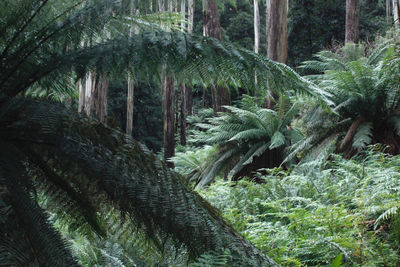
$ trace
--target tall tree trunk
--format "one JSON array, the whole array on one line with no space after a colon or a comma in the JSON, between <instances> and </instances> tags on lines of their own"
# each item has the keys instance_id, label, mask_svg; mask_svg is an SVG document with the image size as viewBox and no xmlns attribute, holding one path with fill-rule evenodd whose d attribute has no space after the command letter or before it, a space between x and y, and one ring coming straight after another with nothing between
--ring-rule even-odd
<instances>
[{"instance_id":1,"label":"tall tree trunk","mask_svg":"<svg viewBox=\"0 0 400 267\"><path fill-rule=\"evenodd\" d=\"M254 0L254 39L254 52L258 54L259 53L260 37L260 20L259 7L258 0Z\"/></svg>"},{"instance_id":2,"label":"tall tree trunk","mask_svg":"<svg viewBox=\"0 0 400 267\"><path fill-rule=\"evenodd\" d=\"M386 0L386 21L389 25L391 13L391 0ZM394 3L394 0L393 1Z\"/></svg>"},{"instance_id":3,"label":"tall tree trunk","mask_svg":"<svg viewBox=\"0 0 400 267\"><path fill-rule=\"evenodd\" d=\"M165 65L162 72L162 93L163 119L163 132L164 154L164 160L169 167L171 168L175 167L173 163L168 161L168 159L174 156L175 150L175 87L175 80L172 74L167 72ZM168 11L173 12L173 0L168 0Z\"/></svg>"},{"instance_id":4,"label":"tall tree trunk","mask_svg":"<svg viewBox=\"0 0 400 267\"><path fill-rule=\"evenodd\" d=\"M181 97L180 110L180 144L183 146L187 145L186 144L186 117L188 112L187 109L187 96L189 88L183 83L181 83L179 87L180 97ZM186 0L181 0L180 12L181 12L182 19L185 20L186 16ZM186 25L184 21L181 24L181 29L184 33L186 29Z\"/></svg>"},{"instance_id":5,"label":"tall tree trunk","mask_svg":"<svg viewBox=\"0 0 400 267\"><path fill-rule=\"evenodd\" d=\"M175 94L174 86L175 82L173 76L165 74L163 80L163 94L162 100L163 104L164 124L163 130L164 152L164 158L168 166L172 168L174 167L173 163L169 162L167 160L174 155L175 150L174 127L174 117L175 113L174 104L174 92Z\"/></svg>"},{"instance_id":6,"label":"tall tree trunk","mask_svg":"<svg viewBox=\"0 0 400 267\"><path fill-rule=\"evenodd\" d=\"M134 99L134 80L131 74L128 74L128 83L127 106L127 117L126 128L126 132L128 135L132 135L133 129L133 123Z\"/></svg>"},{"instance_id":7,"label":"tall tree trunk","mask_svg":"<svg viewBox=\"0 0 400 267\"><path fill-rule=\"evenodd\" d=\"M346 26L345 39L345 43L354 42L352 43L357 43L359 40L359 23L360 9L360 5L359 0L346 0Z\"/></svg>"},{"instance_id":8,"label":"tall tree trunk","mask_svg":"<svg viewBox=\"0 0 400 267\"><path fill-rule=\"evenodd\" d=\"M80 114L83 110L84 112L85 100L85 93L86 95L85 88L86 88L85 85L86 83L84 79L80 79L77 83L78 90L79 94L78 111Z\"/></svg>"},{"instance_id":9,"label":"tall tree trunk","mask_svg":"<svg viewBox=\"0 0 400 267\"><path fill-rule=\"evenodd\" d=\"M165 10L165 1L163 0L157 0L158 2L158 8L159 12L164 12Z\"/></svg>"},{"instance_id":10,"label":"tall tree trunk","mask_svg":"<svg viewBox=\"0 0 400 267\"><path fill-rule=\"evenodd\" d=\"M267 0L266 14L267 50L267 54L269 59L282 63L286 64L288 59L288 43L287 24L288 2L284 0ZM277 96L275 95L269 90L266 97L266 107L270 109L274 107Z\"/></svg>"},{"instance_id":11,"label":"tall tree trunk","mask_svg":"<svg viewBox=\"0 0 400 267\"><path fill-rule=\"evenodd\" d=\"M128 135L132 135L133 131L133 126L134 106L134 79L131 73L128 73L127 86L127 109L126 128L126 132ZM130 13L131 15L135 14L135 7L134 2L131 2ZM134 30L133 26L131 26L129 31L129 35L132 36Z\"/></svg>"},{"instance_id":12,"label":"tall tree trunk","mask_svg":"<svg viewBox=\"0 0 400 267\"><path fill-rule=\"evenodd\" d=\"M95 83L95 77L94 73L90 72L89 72L86 77L85 82L85 99L84 104L85 102L84 109L84 110L88 117L89 116L91 115L92 107L92 92L94 91Z\"/></svg>"},{"instance_id":13,"label":"tall tree trunk","mask_svg":"<svg viewBox=\"0 0 400 267\"><path fill-rule=\"evenodd\" d=\"M187 109L186 105L187 101L186 102L187 97L186 96L187 92L185 84L182 83L180 86L179 90L181 94L181 98L180 113L181 114L180 119L180 144L183 146L187 145L186 144L186 128L187 124L186 121Z\"/></svg>"},{"instance_id":14,"label":"tall tree trunk","mask_svg":"<svg viewBox=\"0 0 400 267\"><path fill-rule=\"evenodd\" d=\"M277 0L268 0L267 3L268 4L267 9L267 50L268 58L275 61L283 63L287 63L288 55L288 47L287 24L287 13L288 9L287 5L287 1Z\"/></svg>"},{"instance_id":15,"label":"tall tree trunk","mask_svg":"<svg viewBox=\"0 0 400 267\"><path fill-rule=\"evenodd\" d=\"M188 0L188 23L189 21L188 28L188 32L189 34L193 34L193 30L194 24L193 26L194 20L194 12L195 4L194 0Z\"/></svg>"},{"instance_id":16,"label":"tall tree trunk","mask_svg":"<svg viewBox=\"0 0 400 267\"><path fill-rule=\"evenodd\" d=\"M186 27L185 21L186 17L186 0L181 0L180 10L181 14L181 16L183 20L181 23L181 27L182 31L185 31Z\"/></svg>"},{"instance_id":17,"label":"tall tree trunk","mask_svg":"<svg viewBox=\"0 0 400 267\"><path fill-rule=\"evenodd\" d=\"M188 0L188 32L189 34L193 34L194 18L194 12L195 4L194 0ZM185 97L186 97L185 101L186 109L188 115L191 115L192 113L193 100L192 89L190 86L186 86L186 92Z\"/></svg>"},{"instance_id":18,"label":"tall tree trunk","mask_svg":"<svg viewBox=\"0 0 400 267\"><path fill-rule=\"evenodd\" d=\"M218 8L216 0L207 0L203 2L203 20L204 26L203 31L205 36L213 37L219 40L222 40L221 28L219 18ZM231 104L230 94L227 88L218 86L211 91L213 107L215 113L219 112L224 111L223 106Z\"/></svg>"},{"instance_id":19,"label":"tall tree trunk","mask_svg":"<svg viewBox=\"0 0 400 267\"><path fill-rule=\"evenodd\" d=\"M394 0L392 1L393 5L393 12L394 24L396 29L399 29L400 24L399 17L400 9L400 5L399 0Z\"/></svg>"},{"instance_id":20,"label":"tall tree trunk","mask_svg":"<svg viewBox=\"0 0 400 267\"><path fill-rule=\"evenodd\" d=\"M93 93L93 107L92 105L94 115L103 123L106 123L107 119L107 107L108 101L107 103L108 98L107 97L108 93L109 83L108 79L104 77L100 77L96 80L95 89Z\"/></svg>"}]
</instances>

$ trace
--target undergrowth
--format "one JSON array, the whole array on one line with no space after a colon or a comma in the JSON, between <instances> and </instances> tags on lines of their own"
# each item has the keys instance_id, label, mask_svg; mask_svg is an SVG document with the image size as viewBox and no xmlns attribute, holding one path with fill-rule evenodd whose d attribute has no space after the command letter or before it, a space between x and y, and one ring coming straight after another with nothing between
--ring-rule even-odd
<instances>
[{"instance_id":1,"label":"undergrowth","mask_svg":"<svg viewBox=\"0 0 400 267\"><path fill-rule=\"evenodd\" d=\"M285 171L278 169L269 170L268 175L262 175L258 177L264 180L264 184L257 184L245 179L235 183L221 180L200 192L205 198L222 211L224 215L237 230L259 248L284 266L328 266L341 254L344 266L399 266L400 262L399 252L400 246L400 194L400 156L390 156L379 151L378 147L374 147L350 161L334 154L328 162L297 167L290 171Z\"/></svg>"}]
</instances>

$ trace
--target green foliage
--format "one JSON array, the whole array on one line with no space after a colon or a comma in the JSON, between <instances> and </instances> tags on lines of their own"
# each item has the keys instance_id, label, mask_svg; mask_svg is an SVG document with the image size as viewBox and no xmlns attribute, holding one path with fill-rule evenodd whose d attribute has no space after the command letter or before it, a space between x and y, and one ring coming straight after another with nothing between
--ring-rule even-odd
<instances>
[{"instance_id":1,"label":"green foliage","mask_svg":"<svg viewBox=\"0 0 400 267\"><path fill-rule=\"evenodd\" d=\"M296 103L292 103L288 97L281 96L280 101L276 106L274 110L262 108L250 97L244 96L241 102L241 109L230 105L225 108L230 111L219 116L208 119L208 123L197 123L196 125L201 130L195 130L192 138L189 142L196 144L205 144L218 147L217 151L211 151L209 146L194 152L189 151L184 154L178 154L174 161L177 165L177 170L181 170L181 174L185 175L189 175L189 179L196 179L196 184L203 186L209 185L218 174L224 174L230 177L237 177L240 175L249 175L258 168L267 167L278 167L282 162L282 157L283 149L288 146L290 142L300 138L300 133L294 128L290 126L292 120L296 115L298 111ZM199 161L191 166L189 166L181 159L186 159L195 158L197 154ZM263 157L267 158L265 162L257 163L257 160ZM251 169L245 169L248 165ZM203 157L208 155L207 159ZM185 172L182 168L186 168Z\"/></svg>"},{"instance_id":2,"label":"green foliage","mask_svg":"<svg viewBox=\"0 0 400 267\"><path fill-rule=\"evenodd\" d=\"M316 74L309 77L318 86L330 94L334 105L333 110L327 110L317 104L307 110L302 119L306 137L292 147L292 153L289 158L302 151L313 158L317 157L334 147L340 152L344 152L347 157L354 155L356 151L364 149L368 144L381 143L391 146L389 152L395 154L400 152L397 141L399 138L396 127L398 119L399 103L400 96L398 88L397 78L393 76L400 69L398 64L399 58L398 54L394 49L394 44L386 41L370 52L368 56L364 56L364 47L351 44L347 45L336 53L324 51L317 54L318 60L307 61L303 63L303 68L322 74Z\"/></svg>"},{"instance_id":3,"label":"green foliage","mask_svg":"<svg viewBox=\"0 0 400 267\"><path fill-rule=\"evenodd\" d=\"M201 192L211 203L222 210L224 215L242 234L284 266L315 266L333 264L340 262L338 255L342 253L344 266L360 265L365 266L397 266L400 261L398 253L399 245L397 240L399 215L398 211L400 183L399 169L400 157L380 153L375 146L354 160L346 160L336 155L334 160L321 165L312 172L303 168L296 168L289 173L280 171L261 176L265 184L257 184L244 180L235 183L219 181Z\"/></svg>"},{"instance_id":4,"label":"green foliage","mask_svg":"<svg viewBox=\"0 0 400 267\"><path fill-rule=\"evenodd\" d=\"M221 252L213 251L202 255L198 258L196 263L192 264L193 267L219 267L228 266L229 258L230 258L230 254L229 250L225 250Z\"/></svg>"}]
</instances>

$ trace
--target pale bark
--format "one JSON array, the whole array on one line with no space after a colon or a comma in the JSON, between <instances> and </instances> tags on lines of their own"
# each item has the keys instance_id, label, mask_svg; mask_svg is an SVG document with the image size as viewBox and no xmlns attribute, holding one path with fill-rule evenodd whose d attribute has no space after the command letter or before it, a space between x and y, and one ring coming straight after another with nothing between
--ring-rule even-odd
<instances>
[{"instance_id":1,"label":"pale bark","mask_svg":"<svg viewBox=\"0 0 400 267\"><path fill-rule=\"evenodd\" d=\"M181 25L182 32L183 31L185 31L186 27L185 21L186 17L186 0L181 0L180 10L183 22L182 20Z\"/></svg>"},{"instance_id":2,"label":"pale bark","mask_svg":"<svg viewBox=\"0 0 400 267\"><path fill-rule=\"evenodd\" d=\"M77 82L77 85L79 94L78 111L80 113L84 110L85 102L85 81L81 79Z\"/></svg>"},{"instance_id":3,"label":"pale bark","mask_svg":"<svg viewBox=\"0 0 400 267\"><path fill-rule=\"evenodd\" d=\"M260 37L260 20L259 7L258 0L254 0L254 39L254 51L255 53L259 53Z\"/></svg>"},{"instance_id":4,"label":"pale bark","mask_svg":"<svg viewBox=\"0 0 400 267\"><path fill-rule=\"evenodd\" d=\"M132 135L133 130L134 100L134 79L131 73L128 74L127 87L127 109L126 128L126 132L128 135ZM130 13L132 16L135 12L135 8L133 3L132 1ZM129 35L132 36L134 30L132 26L131 26L130 30Z\"/></svg>"},{"instance_id":5,"label":"pale bark","mask_svg":"<svg viewBox=\"0 0 400 267\"><path fill-rule=\"evenodd\" d=\"M360 5L359 0L346 0L346 28L345 39L345 43L354 42L352 43L357 43L359 40L359 23L360 9Z\"/></svg>"},{"instance_id":6,"label":"pale bark","mask_svg":"<svg viewBox=\"0 0 400 267\"><path fill-rule=\"evenodd\" d=\"M186 144L186 129L187 123L186 125L187 104L187 100L186 102L187 96L185 95L189 92L187 92L185 84L181 84L180 89L179 88L181 95L181 99L180 114L181 112L180 121L180 144L183 146L187 145Z\"/></svg>"},{"instance_id":7,"label":"pale bark","mask_svg":"<svg viewBox=\"0 0 400 267\"><path fill-rule=\"evenodd\" d=\"M194 12L195 4L194 0L188 0L188 32L189 34L193 34Z\"/></svg>"},{"instance_id":8,"label":"pale bark","mask_svg":"<svg viewBox=\"0 0 400 267\"><path fill-rule=\"evenodd\" d=\"M89 72L86 77L85 82L85 102L84 109L85 113L89 116L91 115L92 97L92 93L94 90L95 83L94 80L95 79L94 77L95 75L91 72Z\"/></svg>"},{"instance_id":9,"label":"pale bark","mask_svg":"<svg viewBox=\"0 0 400 267\"><path fill-rule=\"evenodd\" d=\"M127 104L127 116L126 131L128 135L132 135L133 129L133 120L134 100L134 79L133 79L131 74L129 74L128 77L128 85Z\"/></svg>"},{"instance_id":10,"label":"pale bark","mask_svg":"<svg viewBox=\"0 0 400 267\"><path fill-rule=\"evenodd\" d=\"M164 0L157 0L158 2L158 11L160 12L164 12L165 10L165 4Z\"/></svg>"},{"instance_id":11,"label":"pale bark","mask_svg":"<svg viewBox=\"0 0 400 267\"><path fill-rule=\"evenodd\" d=\"M194 18L194 12L195 4L194 0L188 0L188 32L189 34L193 34ZM192 114L192 108L193 104L192 97L192 88L188 86L186 86L186 95L185 93L186 98L185 98L187 114L190 115Z\"/></svg>"},{"instance_id":12,"label":"pale bark","mask_svg":"<svg viewBox=\"0 0 400 267\"><path fill-rule=\"evenodd\" d=\"M389 23L389 21L391 14L391 0L386 0L386 22Z\"/></svg>"},{"instance_id":13,"label":"pale bark","mask_svg":"<svg viewBox=\"0 0 400 267\"><path fill-rule=\"evenodd\" d=\"M396 29L399 29L400 24L399 17L400 9L400 5L399 0L394 0L392 1L393 5L393 12L394 24Z\"/></svg>"},{"instance_id":14,"label":"pale bark","mask_svg":"<svg viewBox=\"0 0 400 267\"><path fill-rule=\"evenodd\" d=\"M277 0L270 0L266 2L268 3L267 10L267 51L268 57L272 60L283 63L287 63L288 55L288 48L287 25L287 1Z\"/></svg>"}]
</instances>

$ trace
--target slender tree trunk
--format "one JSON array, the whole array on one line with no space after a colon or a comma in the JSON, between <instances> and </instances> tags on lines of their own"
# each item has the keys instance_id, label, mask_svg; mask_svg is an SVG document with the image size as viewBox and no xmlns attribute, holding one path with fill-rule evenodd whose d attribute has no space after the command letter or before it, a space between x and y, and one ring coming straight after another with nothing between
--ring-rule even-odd
<instances>
[{"instance_id":1,"label":"slender tree trunk","mask_svg":"<svg viewBox=\"0 0 400 267\"><path fill-rule=\"evenodd\" d=\"M164 158L167 162L167 165L173 169L173 163L167 161L170 157L174 156L175 149L174 128L174 117L175 113L174 106L174 91L175 93L174 86L175 82L173 77L170 75L164 75L163 82L163 96L162 100L163 104L164 122L164 130L163 128L164 136L163 140L164 142Z\"/></svg>"},{"instance_id":2,"label":"slender tree trunk","mask_svg":"<svg viewBox=\"0 0 400 267\"><path fill-rule=\"evenodd\" d=\"M203 31L205 36L213 37L219 40L222 40L221 28L219 18L218 8L216 0L208 0L203 2L203 20L204 26ZM211 91L213 107L215 113L219 112L224 111L223 106L231 104L230 94L227 88L218 86Z\"/></svg>"},{"instance_id":3,"label":"slender tree trunk","mask_svg":"<svg viewBox=\"0 0 400 267\"><path fill-rule=\"evenodd\" d=\"M189 21L188 28L188 32L189 34L193 34L194 12L195 4L194 0L188 0L188 23Z\"/></svg>"},{"instance_id":4,"label":"slender tree trunk","mask_svg":"<svg viewBox=\"0 0 400 267\"><path fill-rule=\"evenodd\" d=\"M258 54L259 53L260 37L260 20L259 7L258 0L254 0L254 39L254 52Z\"/></svg>"},{"instance_id":5,"label":"slender tree trunk","mask_svg":"<svg viewBox=\"0 0 400 267\"><path fill-rule=\"evenodd\" d=\"M346 0L346 26L345 39L345 43L354 42L352 43L357 43L359 40L359 23L360 9L360 5L359 0Z\"/></svg>"},{"instance_id":6,"label":"slender tree trunk","mask_svg":"<svg viewBox=\"0 0 400 267\"><path fill-rule=\"evenodd\" d=\"M189 34L193 34L194 18L194 12L195 4L194 0L188 0L188 32ZM186 96L185 101L186 110L188 115L191 115L192 113L193 100L192 89L190 86L186 86L185 91L186 89L185 98Z\"/></svg>"},{"instance_id":7,"label":"slender tree trunk","mask_svg":"<svg viewBox=\"0 0 400 267\"><path fill-rule=\"evenodd\" d=\"M186 27L185 21L186 17L186 0L181 0L180 10L181 14L181 16L183 20L181 23L181 27L182 31L185 31Z\"/></svg>"},{"instance_id":8,"label":"slender tree trunk","mask_svg":"<svg viewBox=\"0 0 400 267\"><path fill-rule=\"evenodd\" d=\"M386 21L389 25L391 13L391 0L386 0Z\"/></svg>"},{"instance_id":9,"label":"slender tree trunk","mask_svg":"<svg viewBox=\"0 0 400 267\"><path fill-rule=\"evenodd\" d=\"M84 110L88 117L89 116L91 115L92 107L92 92L94 91L95 83L95 77L94 73L90 72L89 72L86 77L85 82L85 99L84 104L85 102L84 109Z\"/></svg>"},{"instance_id":10,"label":"slender tree trunk","mask_svg":"<svg viewBox=\"0 0 400 267\"><path fill-rule=\"evenodd\" d=\"M186 144L186 125L187 127L186 118L187 113L186 102L186 95L187 93L185 84L181 84L179 90L181 94L181 98L180 113L181 114L180 119L180 144L183 146L187 145Z\"/></svg>"},{"instance_id":11,"label":"slender tree trunk","mask_svg":"<svg viewBox=\"0 0 400 267\"><path fill-rule=\"evenodd\" d=\"M268 58L275 61L283 63L287 63L288 55L288 47L287 24L287 1L281 0L268 0L267 3L267 39L267 50Z\"/></svg>"},{"instance_id":12,"label":"slender tree trunk","mask_svg":"<svg viewBox=\"0 0 400 267\"><path fill-rule=\"evenodd\" d=\"M183 146L187 145L186 144L186 117L188 113L187 108L187 96L189 88L183 83L181 83L179 87L180 97L181 97L180 110L180 144ZM185 20L186 16L186 0L181 0L181 4L180 8L182 19ZM184 33L186 29L186 25L183 21L181 24L181 29Z\"/></svg>"},{"instance_id":13,"label":"slender tree trunk","mask_svg":"<svg viewBox=\"0 0 400 267\"><path fill-rule=\"evenodd\" d=\"M129 74L128 77L128 83L127 106L127 115L126 132L128 135L132 135L133 129L134 101L134 80L131 74Z\"/></svg>"},{"instance_id":14,"label":"slender tree trunk","mask_svg":"<svg viewBox=\"0 0 400 267\"><path fill-rule=\"evenodd\" d=\"M400 24L399 17L400 9L400 5L399 0L393 0L393 12L394 24L396 29L399 29Z\"/></svg>"},{"instance_id":15,"label":"slender tree trunk","mask_svg":"<svg viewBox=\"0 0 400 267\"><path fill-rule=\"evenodd\" d=\"M86 83L84 79L82 79L77 82L78 92L79 90L79 96L78 111L80 114L83 110L84 112L85 100L85 93L86 95L85 88L86 88L85 85Z\"/></svg>"},{"instance_id":16,"label":"slender tree trunk","mask_svg":"<svg viewBox=\"0 0 400 267\"><path fill-rule=\"evenodd\" d=\"M159 12L164 12L165 10L165 1L163 0L157 0L158 2L158 8Z\"/></svg>"},{"instance_id":17,"label":"slender tree trunk","mask_svg":"<svg viewBox=\"0 0 400 267\"><path fill-rule=\"evenodd\" d=\"M133 131L133 127L134 107L134 79L131 73L128 73L127 86L127 109L126 128L126 132L128 135L132 135ZM133 3L134 2L131 2L131 6L130 13L132 16L135 12L135 7ZM129 35L132 36L134 30L132 25L130 28Z\"/></svg>"}]
</instances>

